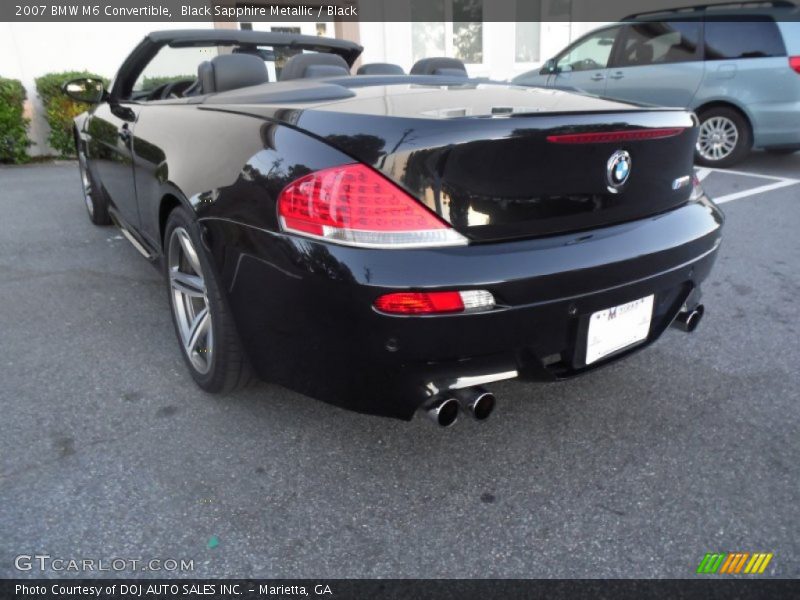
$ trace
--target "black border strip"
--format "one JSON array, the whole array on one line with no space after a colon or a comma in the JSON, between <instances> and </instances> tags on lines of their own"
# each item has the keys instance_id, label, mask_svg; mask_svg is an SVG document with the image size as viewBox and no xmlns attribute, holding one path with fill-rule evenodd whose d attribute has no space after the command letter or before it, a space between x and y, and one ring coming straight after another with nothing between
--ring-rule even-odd
<instances>
[{"instance_id":1,"label":"black border strip","mask_svg":"<svg viewBox=\"0 0 800 600\"><path fill-rule=\"evenodd\" d=\"M428 599L477 600L500 598L507 600L528 600L539 598L572 600L589 599L638 600L647 598L694 599L714 600L791 598L800 596L800 580L755 579L733 576L700 576L695 579L671 580L666 579L644 580L639 579L615 580L496 580L488 579L466 580L361 580L321 579L308 580L204 579L54 579L0 580L0 598L7 599L66 600L95 598L101 600L132 600L136 598L203 600L226 598L246 600L270 600L296 598L330 598L336 600L362 599L377 600L424 600Z\"/></svg>"},{"instance_id":2,"label":"black border strip","mask_svg":"<svg viewBox=\"0 0 800 600\"><path fill-rule=\"evenodd\" d=\"M718 0L628 0L474 0L471 10L458 14L446 8L447 0L429 0L421 6L418 0L3 0L0 4L0 21L67 22L124 22L147 21L176 22L281 22L360 21L364 22L451 21L513 22L534 20L540 22L605 22L620 21L633 14L706 4L717 17L737 19L737 4ZM767 11L778 21L800 21L799 0L766 0L762 2L745 2L749 10ZM699 11L685 10L675 14L696 16Z\"/></svg>"}]
</instances>

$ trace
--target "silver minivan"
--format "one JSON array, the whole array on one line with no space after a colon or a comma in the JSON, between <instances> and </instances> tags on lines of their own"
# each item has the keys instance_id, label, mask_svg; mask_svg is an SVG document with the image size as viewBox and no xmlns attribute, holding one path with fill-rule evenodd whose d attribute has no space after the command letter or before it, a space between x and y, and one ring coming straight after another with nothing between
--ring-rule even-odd
<instances>
[{"instance_id":1,"label":"silver minivan","mask_svg":"<svg viewBox=\"0 0 800 600\"><path fill-rule=\"evenodd\" d=\"M578 39L539 69L517 76L513 83L567 89L622 100L693 109L702 123L696 149L696 161L705 166L728 167L743 159L753 146L777 153L789 153L800 150L800 13L797 8L724 11L699 7L629 16L624 22L602 27Z\"/></svg>"}]
</instances>

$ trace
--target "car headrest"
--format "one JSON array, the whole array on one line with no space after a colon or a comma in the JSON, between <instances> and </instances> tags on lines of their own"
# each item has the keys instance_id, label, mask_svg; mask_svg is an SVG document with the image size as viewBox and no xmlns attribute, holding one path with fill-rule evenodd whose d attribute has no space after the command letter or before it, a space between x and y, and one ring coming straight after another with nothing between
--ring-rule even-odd
<instances>
[{"instance_id":1,"label":"car headrest","mask_svg":"<svg viewBox=\"0 0 800 600\"><path fill-rule=\"evenodd\" d=\"M463 77L468 77L467 72L463 62L458 59L446 57L433 57L419 60L411 68L410 74L415 75L443 75Z\"/></svg>"},{"instance_id":2,"label":"car headrest","mask_svg":"<svg viewBox=\"0 0 800 600\"><path fill-rule=\"evenodd\" d=\"M401 66L395 64L385 63L368 63L360 66L357 71L357 75L403 75L405 74Z\"/></svg>"},{"instance_id":3,"label":"car headrest","mask_svg":"<svg viewBox=\"0 0 800 600\"><path fill-rule=\"evenodd\" d=\"M256 56L247 54L227 54L214 57L211 61L205 61L198 66L199 93L203 94L226 91L260 84L268 82L268 74L266 66L263 60Z\"/></svg>"},{"instance_id":4,"label":"car headrest","mask_svg":"<svg viewBox=\"0 0 800 600\"><path fill-rule=\"evenodd\" d=\"M347 63L340 55L328 53L308 53L294 55L286 62L280 75L280 81L307 78L346 76L351 74Z\"/></svg>"}]
</instances>

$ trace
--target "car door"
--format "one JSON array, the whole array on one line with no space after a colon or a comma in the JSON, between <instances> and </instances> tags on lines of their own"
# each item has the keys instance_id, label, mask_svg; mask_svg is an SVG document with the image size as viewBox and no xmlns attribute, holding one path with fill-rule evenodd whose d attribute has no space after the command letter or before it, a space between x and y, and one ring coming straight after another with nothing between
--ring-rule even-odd
<instances>
[{"instance_id":1,"label":"car door","mask_svg":"<svg viewBox=\"0 0 800 600\"><path fill-rule=\"evenodd\" d=\"M704 74L704 66L702 50L702 20L675 22L644 22L623 26L613 55L609 63L606 96L617 99L665 106L688 107L702 82Z\"/></svg>"},{"instance_id":2,"label":"car door","mask_svg":"<svg viewBox=\"0 0 800 600\"><path fill-rule=\"evenodd\" d=\"M139 216L134 183L132 155L132 139L137 115L136 104L115 101L101 103L95 110L88 124L90 160L102 186L119 214L128 226L139 227Z\"/></svg>"},{"instance_id":3,"label":"car door","mask_svg":"<svg viewBox=\"0 0 800 600\"><path fill-rule=\"evenodd\" d=\"M596 95L604 95L606 87L607 65L621 26L612 26L588 34L554 58L555 65L548 79L548 87L571 90Z\"/></svg>"},{"instance_id":4,"label":"car door","mask_svg":"<svg viewBox=\"0 0 800 600\"><path fill-rule=\"evenodd\" d=\"M160 244L159 213L160 202L164 191L163 184L170 174L170 169L164 144L165 138L162 132L169 129L171 120L177 119L187 104L193 104L194 94L191 90L199 84L198 66L231 49L210 45L184 46L173 47L166 44L141 69L133 82L129 93L136 103L137 119L136 131L131 140L133 171L140 221L136 232L145 244L156 247ZM262 58L272 54L263 51L257 55ZM187 147L184 152L188 156L192 151Z\"/></svg>"}]
</instances>

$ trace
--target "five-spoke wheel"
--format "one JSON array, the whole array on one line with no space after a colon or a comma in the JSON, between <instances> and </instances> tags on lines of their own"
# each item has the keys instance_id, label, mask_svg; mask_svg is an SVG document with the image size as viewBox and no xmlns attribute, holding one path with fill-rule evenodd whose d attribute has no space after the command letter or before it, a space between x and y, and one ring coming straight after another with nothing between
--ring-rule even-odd
<instances>
[{"instance_id":1,"label":"five-spoke wheel","mask_svg":"<svg viewBox=\"0 0 800 600\"><path fill-rule=\"evenodd\" d=\"M167 289L175 328L185 361L193 378L202 389L211 392L226 392L245 385L251 380L251 369L243 351L233 320L216 278L216 274L201 236L201 227L196 218L194 211L186 206L177 206L170 212L165 226L164 239L164 268L167 281Z\"/></svg>"},{"instance_id":2,"label":"five-spoke wheel","mask_svg":"<svg viewBox=\"0 0 800 600\"><path fill-rule=\"evenodd\" d=\"M97 189L90 171L85 150L79 142L76 147L80 177L85 205L90 219L95 225L107 225L111 223L107 208L105 197L100 189Z\"/></svg>"},{"instance_id":3,"label":"five-spoke wheel","mask_svg":"<svg viewBox=\"0 0 800 600\"><path fill-rule=\"evenodd\" d=\"M177 227L172 230L168 244L167 260L173 312L180 339L187 357L199 374L209 373L213 359L213 328L205 280L197 252L187 231L182 227Z\"/></svg>"}]
</instances>

